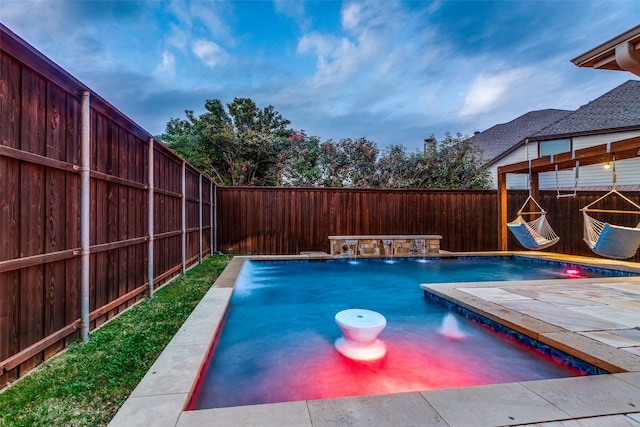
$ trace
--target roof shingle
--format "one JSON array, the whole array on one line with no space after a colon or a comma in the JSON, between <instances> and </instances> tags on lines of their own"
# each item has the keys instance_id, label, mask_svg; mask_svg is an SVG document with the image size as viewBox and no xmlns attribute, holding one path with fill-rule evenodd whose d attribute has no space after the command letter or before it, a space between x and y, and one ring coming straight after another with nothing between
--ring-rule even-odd
<instances>
[{"instance_id":1,"label":"roof shingle","mask_svg":"<svg viewBox=\"0 0 640 427\"><path fill-rule=\"evenodd\" d=\"M569 110L546 109L542 110L529 112L507 123L496 125L484 131L473 136L471 139L478 147L484 151L485 156L493 162L509 152L514 148L520 145L529 136L573 113Z\"/></svg>"},{"instance_id":2,"label":"roof shingle","mask_svg":"<svg viewBox=\"0 0 640 427\"><path fill-rule=\"evenodd\" d=\"M585 134L640 129L640 81L629 80L556 122L530 135L530 139L536 141L564 137L576 136Z\"/></svg>"}]
</instances>

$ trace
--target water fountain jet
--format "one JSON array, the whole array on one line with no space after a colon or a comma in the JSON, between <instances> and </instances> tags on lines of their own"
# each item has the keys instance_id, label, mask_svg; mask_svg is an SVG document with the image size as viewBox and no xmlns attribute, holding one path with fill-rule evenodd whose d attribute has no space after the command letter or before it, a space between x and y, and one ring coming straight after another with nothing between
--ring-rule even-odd
<instances>
[{"instance_id":1,"label":"water fountain jet","mask_svg":"<svg viewBox=\"0 0 640 427\"><path fill-rule=\"evenodd\" d=\"M439 330L440 334L448 338L456 340L462 340L466 335L462 332L454 315L449 313L444 316L442 324Z\"/></svg>"}]
</instances>

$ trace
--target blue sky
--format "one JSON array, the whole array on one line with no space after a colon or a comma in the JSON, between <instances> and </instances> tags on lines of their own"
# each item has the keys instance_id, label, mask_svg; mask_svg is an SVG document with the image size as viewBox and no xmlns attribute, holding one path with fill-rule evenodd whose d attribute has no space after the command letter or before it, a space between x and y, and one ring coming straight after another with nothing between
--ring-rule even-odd
<instances>
[{"instance_id":1,"label":"blue sky","mask_svg":"<svg viewBox=\"0 0 640 427\"><path fill-rule=\"evenodd\" d=\"M161 134L172 117L184 118L186 108L201 114L206 99L219 99L225 104L237 97L251 97L261 108L272 104L292 125L324 140L363 137L375 141L381 149L391 144L402 144L411 151L421 148L424 139L433 133L440 139L446 132L472 134L531 111L548 108L575 109L633 77L630 73L584 69L574 66L569 60L639 24L640 0L592 1L460 1L448 0L399 2L388 0L346 2L267 0L245 1L134 1L0 0L0 21L152 134Z\"/></svg>"}]
</instances>

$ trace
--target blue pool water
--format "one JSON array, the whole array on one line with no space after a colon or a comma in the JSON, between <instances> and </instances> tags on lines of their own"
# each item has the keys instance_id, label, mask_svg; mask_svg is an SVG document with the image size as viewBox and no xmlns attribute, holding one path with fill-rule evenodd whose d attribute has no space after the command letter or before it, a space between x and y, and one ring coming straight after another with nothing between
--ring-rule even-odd
<instances>
[{"instance_id":1,"label":"blue pool water","mask_svg":"<svg viewBox=\"0 0 640 427\"><path fill-rule=\"evenodd\" d=\"M582 373L557 363L463 317L451 315L445 307L426 300L419 285L425 283L547 279L602 276L606 273L584 269L567 273L567 265L533 262L525 258L481 258L459 259L396 259L392 262L376 259L363 260L295 261L246 261L236 283L225 323L188 409L200 409L265 403L411 391L576 376ZM384 359L372 362L352 361L334 350L334 342L343 335L333 320L336 313L349 308L364 308L382 313L387 318L387 326L379 336L388 349ZM446 334L443 330L452 320L462 337Z\"/></svg>"}]
</instances>

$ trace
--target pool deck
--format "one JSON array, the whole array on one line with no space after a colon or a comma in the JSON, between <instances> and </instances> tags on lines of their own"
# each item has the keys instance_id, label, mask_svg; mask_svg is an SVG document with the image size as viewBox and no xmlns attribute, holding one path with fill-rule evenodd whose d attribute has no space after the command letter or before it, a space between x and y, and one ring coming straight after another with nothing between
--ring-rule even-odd
<instances>
[{"instance_id":1,"label":"pool deck","mask_svg":"<svg viewBox=\"0 0 640 427\"><path fill-rule=\"evenodd\" d=\"M287 427L352 426L470 426L529 426L562 427L595 426L640 426L640 277L618 277L589 279L431 284L423 285L424 289L465 308L605 369L611 374L382 395L291 402L191 411L183 411L206 354L224 315L235 280L246 257L235 257L224 271L139 384L109 425L114 426L270 426ZM546 253L509 252L513 254L640 272L640 264ZM268 257L272 259L309 258L308 257ZM480 255L455 253L451 255Z\"/></svg>"}]
</instances>

